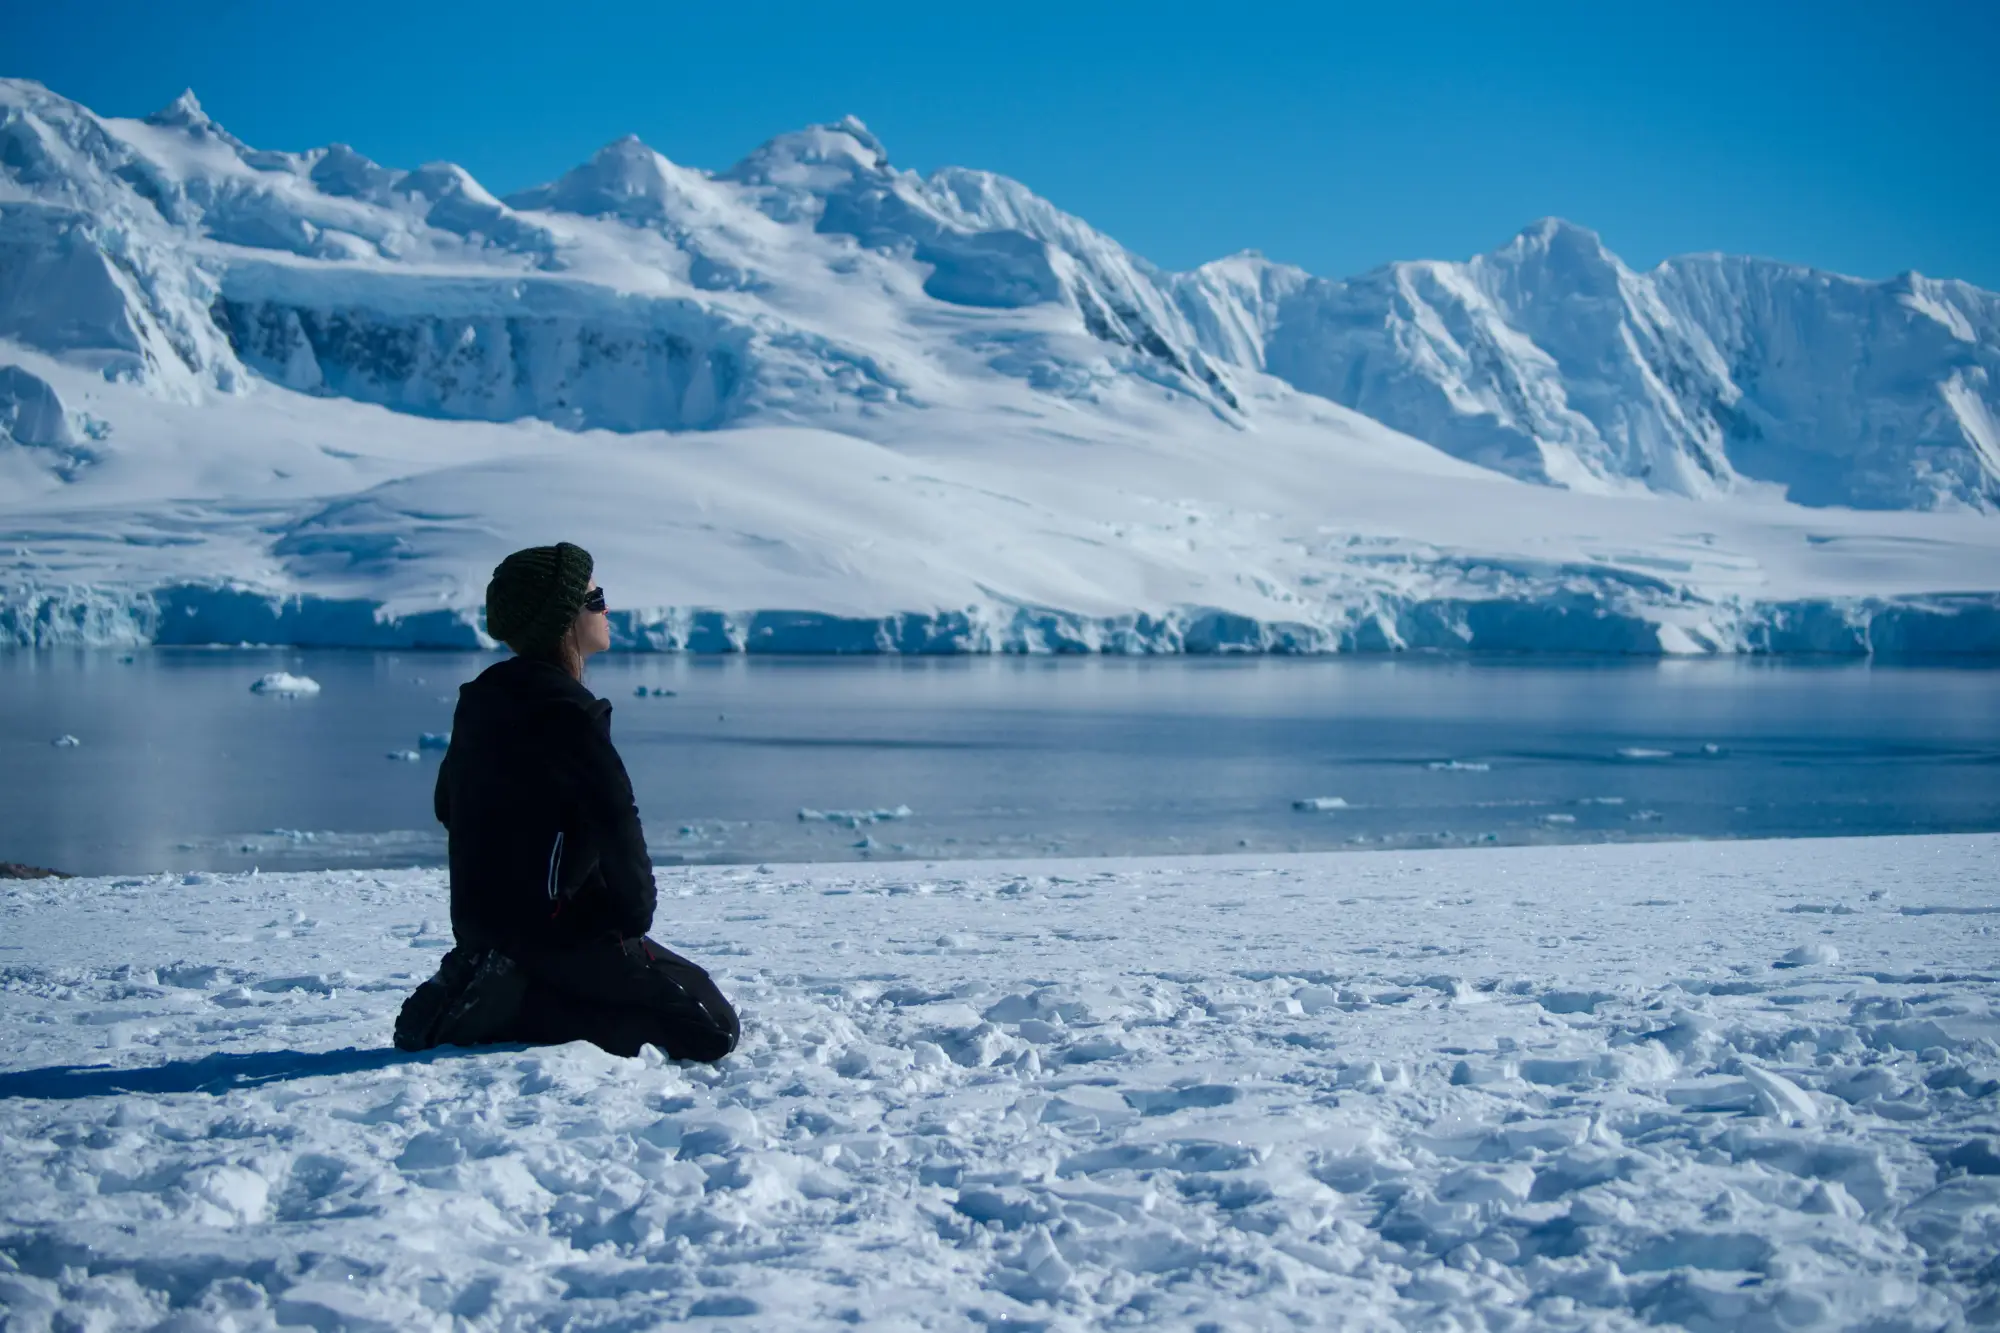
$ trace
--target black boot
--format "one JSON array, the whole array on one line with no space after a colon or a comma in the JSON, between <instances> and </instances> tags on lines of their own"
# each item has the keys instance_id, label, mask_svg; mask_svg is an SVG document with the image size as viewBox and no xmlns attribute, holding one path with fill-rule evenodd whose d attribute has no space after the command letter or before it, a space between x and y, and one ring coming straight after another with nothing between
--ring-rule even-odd
<instances>
[{"instance_id":1,"label":"black boot","mask_svg":"<svg viewBox=\"0 0 2000 1333\"><path fill-rule=\"evenodd\" d=\"M404 1003L394 1028L394 1044L404 1051L420 1051L444 1044L468 1046L511 1040L518 1024L528 981L510 959L494 950L472 952L455 948L443 958L437 975L423 983Z\"/></svg>"}]
</instances>

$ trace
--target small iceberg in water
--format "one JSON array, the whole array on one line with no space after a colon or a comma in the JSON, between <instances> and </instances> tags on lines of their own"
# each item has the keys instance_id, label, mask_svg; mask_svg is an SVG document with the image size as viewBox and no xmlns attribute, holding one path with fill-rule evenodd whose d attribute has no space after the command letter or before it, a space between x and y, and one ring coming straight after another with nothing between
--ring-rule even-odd
<instances>
[{"instance_id":1,"label":"small iceberg in water","mask_svg":"<svg viewBox=\"0 0 2000 1333\"><path fill-rule=\"evenodd\" d=\"M81 745L80 739L72 734L66 733L52 740L51 745L56 748L75 748Z\"/></svg>"},{"instance_id":2,"label":"small iceberg in water","mask_svg":"<svg viewBox=\"0 0 2000 1333\"><path fill-rule=\"evenodd\" d=\"M802 822L825 822L853 829L870 824L911 818L913 812L906 804L895 807L869 810L820 810L803 808L798 811L798 819Z\"/></svg>"},{"instance_id":3,"label":"small iceberg in water","mask_svg":"<svg viewBox=\"0 0 2000 1333\"><path fill-rule=\"evenodd\" d=\"M297 676L281 671L266 674L250 686L252 692L268 695L291 696L306 696L319 694L321 685L311 677Z\"/></svg>"},{"instance_id":4,"label":"small iceberg in water","mask_svg":"<svg viewBox=\"0 0 2000 1333\"><path fill-rule=\"evenodd\" d=\"M1322 812L1340 810L1348 808L1348 802L1342 797L1316 797L1293 800L1292 807L1295 811L1311 812Z\"/></svg>"},{"instance_id":5,"label":"small iceberg in water","mask_svg":"<svg viewBox=\"0 0 2000 1333\"><path fill-rule=\"evenodd\" d=\"M1427 766L1431 771L1484 772L1490 771L1490 764L1483 762L1454 760L1430 761Z\"/></svg>"},{"instance_id":6,"label":"small iceberg in water","mask_svg":"<svg viewBox=\"0 0 2000 1333\"><path fill-rule=\"evenodd\" d=\"M449 747L451 732L425 732L420 735L418 750L443 750Z\"/></svg>"},{"instance_id":7,"label":"small iceberg in water","mask_svg":"<svg viewBox=\"0 0 2000 1333\"><path fill-rule=\"evenodd\" d=\"M1672 752L1668 750L1644 747L1621 747L1616 752L1619 757L1634 760L1647 760L1667 758L1671 757Z\"/></svg>"},{"instance_id":8,"label":"small iceberg in water","mask_svg":"<svg viewBox=\"0 0 2000 1333\"><path fill-rule=\"evenodd\" d=\"M385 757L391 761L404 762L417 762L421 758L420 751L411 749L388 751Z\"/></svg>"}]
</instances>

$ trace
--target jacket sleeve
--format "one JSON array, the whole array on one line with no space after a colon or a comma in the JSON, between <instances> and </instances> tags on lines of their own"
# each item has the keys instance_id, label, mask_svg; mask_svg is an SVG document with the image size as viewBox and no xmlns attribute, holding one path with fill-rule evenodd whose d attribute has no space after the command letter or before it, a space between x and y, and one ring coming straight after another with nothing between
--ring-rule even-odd
<instances>
[{"instance_id":1,"label":"jacket sleeve","mask_svg":"<svg viewBox=\"0 0 2000 1333\"><path fill-rule=\"evenodd\" d=\"M626 939L641 937L651 928L658 893L629 776L608 734L608 722L577 712L569 776L576 821L599 872L606 901L595 905Z\"/></svg>"},{"instance_id":2,"label":"jacket sleeve","mask_svg":"<svg viewBox=\"0 0 2000 1333\"><path fill-rule=\"evenodd\" d=\"M453 765L453 751L448 748L440 764L434 789L434 813L439 823L445 825L449 830L450 820L450 798L449 787Z\"/></svg>"}]
</instances>

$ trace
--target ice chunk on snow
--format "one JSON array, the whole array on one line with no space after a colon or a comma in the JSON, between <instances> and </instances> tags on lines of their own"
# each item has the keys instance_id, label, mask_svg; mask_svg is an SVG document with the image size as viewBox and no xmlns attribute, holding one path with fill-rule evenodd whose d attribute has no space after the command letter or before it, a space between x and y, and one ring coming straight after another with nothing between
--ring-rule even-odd
<instances>
[{"instance_id":1,"label":"ice chunk on snow","mask_svg":"<svg viewBox=\"0 0 2000 1333\"><path fill-rule=\"evenodd\" d=\"M1539 1003L1544 1010L1556 1014L1594 1013L1597 1005L1615 1000L1618 996L1604 991L1564 990L1554 990L1539 996Z\"/></svg>"},{"instance_id":2,"label":"ice chunk on snow","mask_svg":"<svg viewBox=\"0 0 2000 1333\"><path fill-rule=\"evenodd\" d=\"M321 689L320 683L310 677L298 676L282 671L265 674L249 688L254 692L269 695L294 696L316 695Z\"/></svg>"},{"instance_id":3,"label":"ice chunk on snow","mask_svg":"<svg viewBox=\"0 0 2000 1333\"><path fill-rule=\"evenodd\" d=\"M1323 812L1349 808L1346 799L1339 797L1316 797L1293 800L1293 810L1311 812Z\"/></svg>"},{"instance_id":4,"label":"ice chunk on snow","mask_svg":"<svg viewBox=\"0 0 2000 1333\"><path fill-rule=\"evenodd\" d=\"M1833 945L1822 942L1814 942L1798 946L1791 950L1774 966L1788 968L1832 965L1839 961L1839 952Z\"/></svg>"},{"instance_id":5,"label":"ice chunk on snow","mask_svg":"<svg viewBox=\"0 0 2000 1333\"><path fill-rule=\"evenodd\" d=\"M269 1183L254 1171L239 1165L218 1165L199 1169L189 1174L181 1184L198 1204L195 1214L196 1220L211 1225L229 1225L259 1222L266 1212L269 1195Z\"/></svg>"},{"instance_id":6,"label":"ice chunk on snow","mask_svg":"<svg viewBox=\"0 0 2000 1333\"><path fill-rule=\"evenodd\" d=\"M1023 1301L1054 1300L1062 1295L1074 1279L1075 1271L1062 1257L1045 1226L1037 1226L1011 1265L1013 1271L1003 1283L1008 1293Z\"/></svg>"},{"instance_id":7,"label":"ice chunk on snow","mask_svg":"<svg viewBox=\"0 0 2000 1333\"><path fill-rule=\"evenodd\" d=\"M1739 1071L1755 1092L1758 1104L1763 1113L1788 1122L1804 1125L1818 1124L1821 1114L1810 1095L1782 1075L1743 1062Z\"/></svg>"},{"instance_id":8,"label":"ice chunk on snow","mask_svg":"<svg viewBox=\"0 0 2000 1333\"><path fill-rule=\"evenodd\" d=\"M51 741L51 745L57 748L75 748L81 745L81 741L75 735L66 733Z\"/></svg>"}]
</instances>

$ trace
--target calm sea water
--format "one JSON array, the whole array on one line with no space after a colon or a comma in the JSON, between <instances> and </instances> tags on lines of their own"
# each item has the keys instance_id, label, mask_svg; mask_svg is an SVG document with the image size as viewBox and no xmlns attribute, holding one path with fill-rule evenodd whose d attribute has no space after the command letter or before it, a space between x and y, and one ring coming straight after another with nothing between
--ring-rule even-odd
<instances>
[{"instance_id":1,"label":"calm sea water","mask_svg":"<svg viewBox=\"0 0 2000 1333\"><path fill-rule=\"evenodd\" d=\"M631 771L657 862L1291 850L1648 838L1910 833L2000 829L2000 671L1944 666L1738 662L1562 663L1436 659L1228 660L1027 659L797 660L619 656L594 659L588 683L615 703L614 736ZM418 749L420 733L447 731L457 686L494 659L471 655L250 650L0 653L0 857L82 873L440 863L444 844L429 807L437 752ZM279 668L319 680L322 692L304 699L258 696L249 684Z\"/></svg>"}]
</instances>

